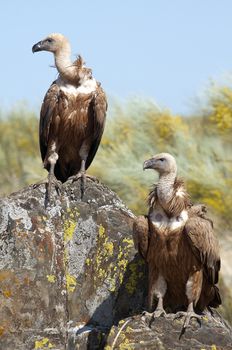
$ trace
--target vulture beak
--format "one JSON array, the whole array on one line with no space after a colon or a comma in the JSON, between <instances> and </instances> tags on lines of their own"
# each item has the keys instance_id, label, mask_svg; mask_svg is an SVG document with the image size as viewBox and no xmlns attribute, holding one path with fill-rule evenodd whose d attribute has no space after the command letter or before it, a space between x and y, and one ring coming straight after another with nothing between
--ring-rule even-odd
<instances>
[{"instance_id":1,"label":"vulture beak","mask_svg":"<svg viewBox=\"0 0 232 350\"><path fill-rule=\"evenodd\" d=\"M155 160L156 159L152 158L147 160L143 163L143 170L149 169L153 169L154 168Z\"/></svg>"},{"instance_id":2,"label":"vulture beak","mask_svg":"<svg viewBox=\"0 0 232 350\"><path fill-rule=\"evenodd\" d=\"M34 45L33 44L32 51L34 53L40 51L44 50L43 49L43 41L39 41L39 42Z\"/></svg>"}]
</instances>

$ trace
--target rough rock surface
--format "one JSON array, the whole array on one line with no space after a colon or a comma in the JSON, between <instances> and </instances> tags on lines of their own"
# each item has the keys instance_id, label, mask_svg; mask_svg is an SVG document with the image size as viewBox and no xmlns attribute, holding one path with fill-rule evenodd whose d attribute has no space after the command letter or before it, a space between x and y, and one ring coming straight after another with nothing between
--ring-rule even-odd
<instances>
[{"instance_id":1,"label":"rough rock surface","mask_svg":"<svg viewBox=\"0 0 232 350\"><path fill-rule=\"evenodd\" d=\"M174 314L168 314L166 318L162 317L158 318L151 322L151 319L140 315L120 321L118 327L113 326L109 334L105 348L105 350L109 350L113 348L115 350L147 350L171 350L175 349L186 350L227 350L232 349L232 333L231 329L222 319L215 311L212 315L210 313L206 313L200 324L192 318L190 327L186 329L185 333L180 337L183 324L183 319L174 319Z\"/></svg>"},{"instance_id":2,"label":"rough rock surface","mask_svg":"<svg viewBox=\"0 0 232 350\"><path fill-rule=\"evenodd\" d=\"M63 185L59 196L55 191L50 205L45 210L45 185L31 186L0 200L0 349L14 350L21 349L65 349L97 349L103 341L103 334L117 321L141 310L145 292L144 287L144 264L135 254L132 238L133 214L128 210L115 193L96 181L88 180L83 200L80 196L80 182L68 182Z\"/></svg>"},{"instance_id":3,"label":"rough rock surface","mask_svg":"<svg viewBox=\"0 0 232 350\"><path fill-rule=\"evenodd\" d=\"M194 349L194 347L187 347L186 342L191 336L197 343L219 348L228 349L232 338L230 329L219 319L218 324L211 320L204 327L205 333L197 329L198 333L205 337L205 342L197 338L194 329L184 335L180 343L175 338L181 327L179 321L156 320L151 327L138 316L144 308L144 302L147 292L146 267L134 250L132 239L133 215L111 190L96 181L87 180L84 197L80 199L80 182L66 182L62 187L59 195L54 191L50 205L45 209L45 185L31 186L0 200L0 349L13 350L47 349L62 350L109 349L113 347L120 350L141 349L170 349L168 341L172 339L176 341L174 348L178 349L178 344L185 344L180 349ZM121 326L117 323L129 316L136 316L118 336L116 344L115 339ZM165 337L163 333L168 333L169 337Z\"/></svg>"}]
</instances>

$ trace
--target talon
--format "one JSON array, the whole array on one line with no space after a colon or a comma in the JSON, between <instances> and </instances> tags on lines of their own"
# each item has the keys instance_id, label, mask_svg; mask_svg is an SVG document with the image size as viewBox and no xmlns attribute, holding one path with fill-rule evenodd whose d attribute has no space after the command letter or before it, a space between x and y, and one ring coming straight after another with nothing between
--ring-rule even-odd
<instances>
[{"instance_id":1,"label":"talon","mask_svg":"<svg viewBox=\"0 0 232 350\"><path fill-rule=\"evenodd\" d=\"M36 183L32 185L32 188L35 189L39 187L41 185L47 185L48 183L48 178L45 179Z\"/></svg>"},{"instance_id":2,"label":"talon","mask_svg":"<svg viewBox=\"0 0 232 350\"><path fill-rule=\"evenodd\" d=\"M166 313L164 309L162 308L158 308L153 312L152 317L152 318L156 318L161 317L161 316L166 317L167 314Z\"/></svg>"},{"instance_id":3,"label":"talon","mask_svg":"<svg viewBox=\"0 0 232 350\"><path fill-rule=\"evenodd\" d=\"M142 316L148 317L152 317L153 313L150 313L146 311L143 311L142 314Z\"/></svg>"}]
</instances>

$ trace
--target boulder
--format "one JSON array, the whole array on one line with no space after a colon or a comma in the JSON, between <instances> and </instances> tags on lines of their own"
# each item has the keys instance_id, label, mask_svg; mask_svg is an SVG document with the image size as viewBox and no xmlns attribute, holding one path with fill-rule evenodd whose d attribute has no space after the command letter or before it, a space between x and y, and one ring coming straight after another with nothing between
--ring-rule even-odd
<instances>
[{"instance_id":1,"label":"boulder","mask_svg":"<svg viewBox=\"0 0 232 350\"><path fill-rule=\"evenodd\" d=\"M178 335L183 321L161 318L150 323L140 315L144 309L147 292L147 273L145 264L135 251L132 238L133 215L114 192L96 180L87 179L84 197L81 198L80 181L63 183L59 195L54 189L50 204L46 207L46 189L43 183L31 186L0 200L0 349L9 350L52 349L56 350L133 349L169 349L173 340L173 349L192 349L202 347L213 350L212 346L229 350L232 339L230 327L218 316L207 315L202 327L193 324L179 340Z\"/></svg>"},{"instance_id":2,"label":"boulder","mask_svg":"<svg viewBox=\"0 0 232 350\"><path fill-rule=\"evenodd\" d=\"M97 181L87 180L85 192L81 200L80 181L66 182L58 195L54 189L51 203L45 208L45 184L32 185L1 200L0 207L0 348L9 350L26 349L64 349L65 344L67 349L99 348L108 329L122 318L140 311L143 307L145 278L143 261L137 256L133 246L132 235L133 214L129 211L115 193Z\"/></svg>"}]
</instances>

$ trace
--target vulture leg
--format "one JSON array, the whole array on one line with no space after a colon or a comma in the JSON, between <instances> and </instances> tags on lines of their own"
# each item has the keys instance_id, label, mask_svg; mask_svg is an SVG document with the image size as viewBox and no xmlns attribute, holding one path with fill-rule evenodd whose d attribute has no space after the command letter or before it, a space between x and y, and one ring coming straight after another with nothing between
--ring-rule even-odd
<instances>
[{"instance_id":1,"label":"vulture leg","mask_svg":"<svg viewBox=\"0 0 232 350\"><path fill-rule=\"evenodd\" d=\"M175 319L181 317L181 316L185 316L184 323L181 332L180 337L183 335L187 327L189 326L191 318L196 318L199 323L202 318L202 316L195 313L194 310L194 305L196 305L199 299L202 288L202 284L203 276L202 270L199 270L192 274L189 278L186 284L186 293L188 300L188 307L186 312L182 312L182 311L178 312L175 316Z\"/></svg>"},{"instance_id":2,"label":"vulture leg","mask_svg":"<svg viewBox=\"0 0 232 350\"><path fill-rule=\"evenodd\" d=\"M150 312L151 312L153 303L153 300L154 294L158 300L158 303L156 309L152 312L154 313L147 313L144 315L148 315L152 316L152 320L155 318L162 316L166 317L166 313L163 306L163 299L165 295L167 287L166 281L165 280L162 275L159 274L157 279L157 275L155 271L150 271L149 276L150 281L149 282L148 303L148 307ZM153 278L156 277L155 281L154 282Z\"/></svg>"},{"instance_id":3,"label":"vulture leg","mask_svg":"<svg viewBox=\"0 0 232 350\"><path fill-rule=\"evenodd\" d=\"M90 139L86 139L83 143L80 149L79 154L79 155L81 159L81 167L77 175L76 175L72 177L71 178L73 182L78 180L81 179L81 198L83 198L84 192L85 190L86 178L94 179L94 177L92 177L86 174L86 161L88 157L89 152L91 143L90 141L91 141Z\"/></svg>"},{"instance_id":4,"label":"vulture leg","mask_svg":"<svg viewBox=\"0 0 232 350\"><path fill-rule=\"evenodd\" d=\"M166 314L166 313L163 307L163 296L159 296L158 301L157 307L156 308L152 315L153 319L154 318L162 316L165 316Z\"/></svg>"},{"instance_id":5,"label":"vulture leg","mask_svg":"<svg viewBox=\"0 0 232 350\"><path fill-rule=\"evenodd\" d=\"M55 165L58 159L58 154L54 151L56 150L55 145L55 143L54 143L51 148L51 153L47 160L50 165L49 173L48 176L47 195L47 200L49 204L51 197L52 185L54 185L57 191L58 190L59 190L61 186L61 182L58 180L56 178L54 174Z\"/></svg>"},{"instance_id":6,"label":"vulture leg","mask_svg":"<svg viewBox=\"0 0 232 350\"><path fill-rule=\"evenodd\" d=\"M81 165L80 173L81 179L81 197L83 197L85 189L86 181L86 172L85 165L86 161L83 159L82 158Z\"/></svg>"}]
</instances>

